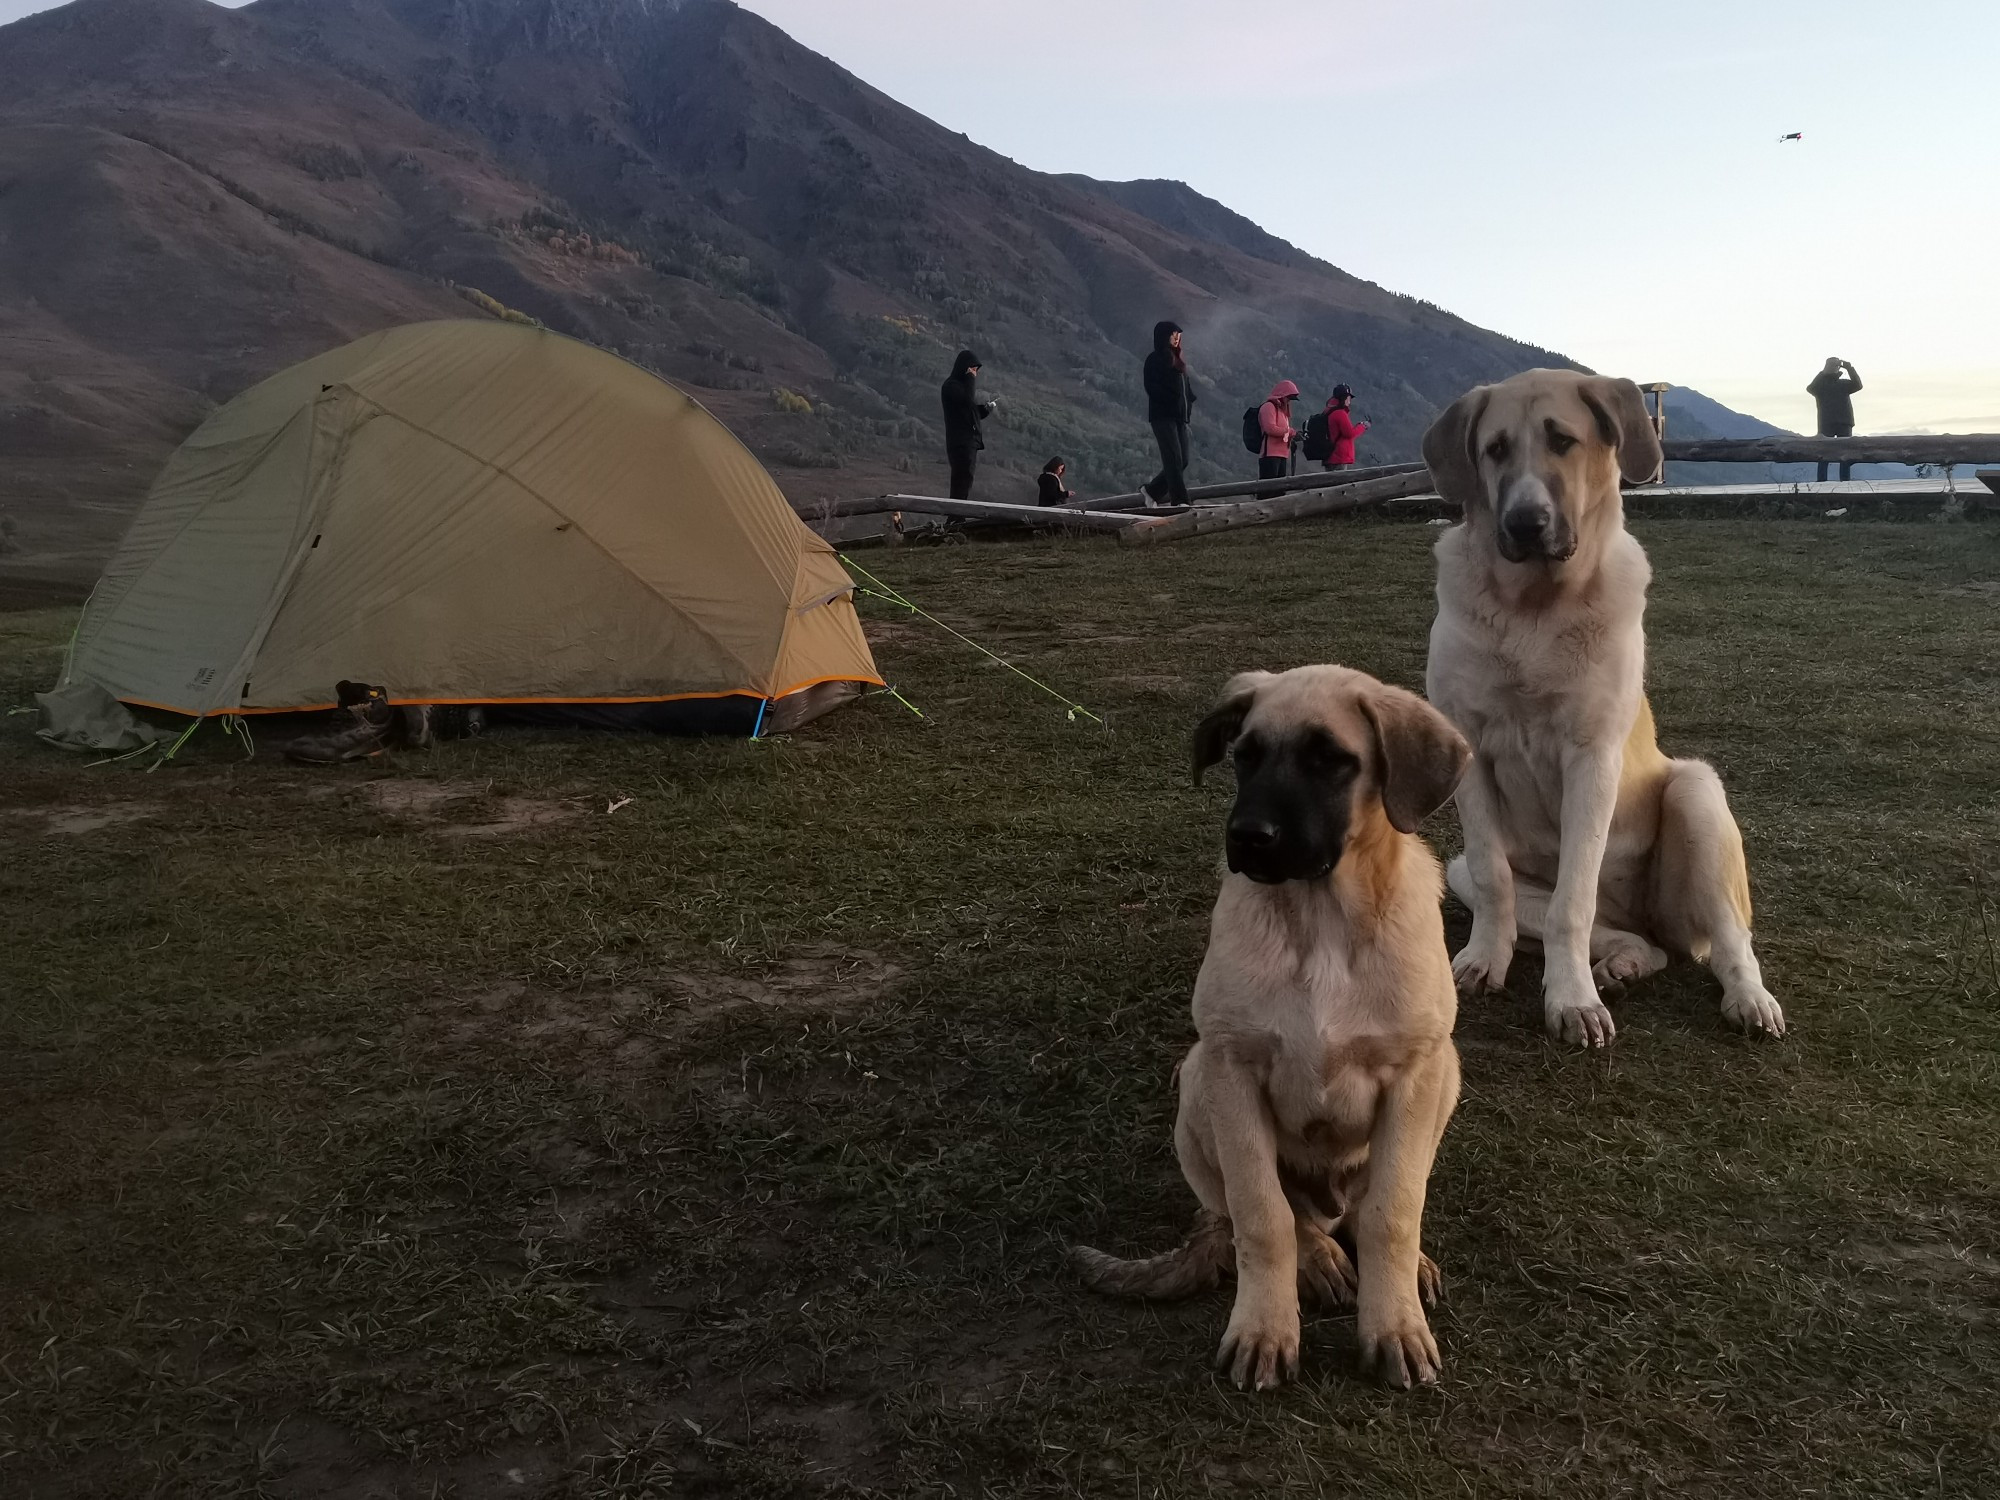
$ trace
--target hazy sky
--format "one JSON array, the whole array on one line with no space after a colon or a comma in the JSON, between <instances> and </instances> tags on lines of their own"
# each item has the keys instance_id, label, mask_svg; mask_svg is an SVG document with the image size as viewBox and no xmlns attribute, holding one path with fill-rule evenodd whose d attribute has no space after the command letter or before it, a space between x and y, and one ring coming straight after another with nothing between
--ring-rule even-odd
<instances>
[{"instance_id":1,"label":"hazy sky","mask_svg":"<svg viewBox=\"0 0 2000 1500\"><path fill-rule=\"evenodd\" d=\"M1779 424L1811 430L1805 382L1829 353L1853 360L1868 386L1856 405L1861 429L2000 430L2000 121L1990 66L2000 55L2000 0L1680 0L1674 4L1565 0L1312 0L1265 8L1230 0L994 0L978 6L923 0L744 0L745 4L904 103L1031 167L1111 178L1177 177L1342 268L1609 372L1684 383ZM35 0L0 0L0 20L46 7Z\"/></svg>"}]
</instances>

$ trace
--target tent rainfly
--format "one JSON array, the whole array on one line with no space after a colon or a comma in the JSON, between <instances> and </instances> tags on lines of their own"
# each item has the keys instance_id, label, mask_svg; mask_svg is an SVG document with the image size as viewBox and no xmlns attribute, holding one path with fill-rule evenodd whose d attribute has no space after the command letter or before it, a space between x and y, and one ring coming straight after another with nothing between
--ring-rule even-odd
<instances>
[{"instance_id":1,"label":"tent rainfly","mask_svg":"<svg viewBox=\"0 0 2000 1500\"><path fill-rule=\"evenodd\" d=\"M804 527L758 460L723 425L683 392L619 357L543 329L504 322L449 320L376 333L272 377L214 413L168 461L86 607L63 680L100 682L123 702L196 717L330 709L340 678L385 684L393 702L608 708L663 727L742 732L792 728L880 679L852 604L852 584L828 544Z\"/></svg>"}]
</instances>

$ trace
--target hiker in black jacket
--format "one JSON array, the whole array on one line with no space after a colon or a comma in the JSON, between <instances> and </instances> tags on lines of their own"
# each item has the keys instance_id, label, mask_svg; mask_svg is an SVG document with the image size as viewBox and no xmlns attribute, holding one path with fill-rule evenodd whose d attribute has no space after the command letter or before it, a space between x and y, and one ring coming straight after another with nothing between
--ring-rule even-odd
<instances>
[{"instance_id":1,"label":"hiker in black jacket","mask_svg":"<svg viewBox=\"0 0 2000 1500\"><path fill-rule=\"evenodd\" d=\"M942 384L941 393L947 455L950 471L950 498L969 499L978 451L984 447L980 424L997 407L997 401L978 402L975 393L975 383L980 367L979 357L972 350L961 350L957 355L952 373Z\"/></svg>"},{"instance_id":2,"label":"hiker in black jacket","mask_svg":"<svg viewBox=\"0 0 2000 1500\"><path fill-rule=\"evenodd\" d=\"M1182 351L1182 329L1175 323L1163 320L1154 326L1153 349L1144 362L1143 379L1148 408L1148 417L1162 457L1162 470L1141 488L1149 503L1189 504L1184 475L1190 459L1189 432L1192 406L1196 398Z\"/></svg>"}]
</instances>

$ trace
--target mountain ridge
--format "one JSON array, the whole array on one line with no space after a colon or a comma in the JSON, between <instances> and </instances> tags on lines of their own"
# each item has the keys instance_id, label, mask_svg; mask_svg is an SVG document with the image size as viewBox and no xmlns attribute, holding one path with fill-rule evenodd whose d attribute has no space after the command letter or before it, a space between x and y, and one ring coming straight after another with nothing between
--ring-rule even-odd
<instances>
[{"instance_id":1,"label":"mountain ridge","mask_svg":"<svg viewBox=\"0 0 2000 1500\"><path fill-rule=\"evenodd\" d=\"M1137 375L1155 319L1185 324L1198 386L1195 478L1241 473L1234 415L1283 375L1315 393L1347 379L1371 421L1370 457L1410 458L1432 413L1471 384L1563 358L1342 272L1183 184L1158 179L1116 184L1032 171L917 114L728 0L264 0L234 11L196 0L78 0L0 30L0 479L18 534L8 569L89 578L165 452L208 408L278 368L389 321L478 314L474 292L627 356L686 387L747 439L795 500L943 485L936 388L958 346L978 347L1006 416L994 426L980 493L1025 498L1043 457L1064 453L1079 489L1128 489L1154 467Z\"/></svg>"}]
</instances>

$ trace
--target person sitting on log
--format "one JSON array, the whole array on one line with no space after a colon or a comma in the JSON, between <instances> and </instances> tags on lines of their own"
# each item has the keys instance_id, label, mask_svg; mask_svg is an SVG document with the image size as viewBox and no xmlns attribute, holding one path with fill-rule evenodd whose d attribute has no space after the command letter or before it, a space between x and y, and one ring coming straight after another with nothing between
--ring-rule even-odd
<instances>
[{"instance_id":1,"label":"person sitting on log","mask_svg":"<svg viewBox=\"0 0 2000 1500\"><path fill-rule=\"evenodd\" d=\"M1045 507L1061 505L1075 498L1075 491L1064 487L1063 480L1067 464L1061 456L1050 458L1038 477L1038 504Z\"/></svg>"}]
</instances>

